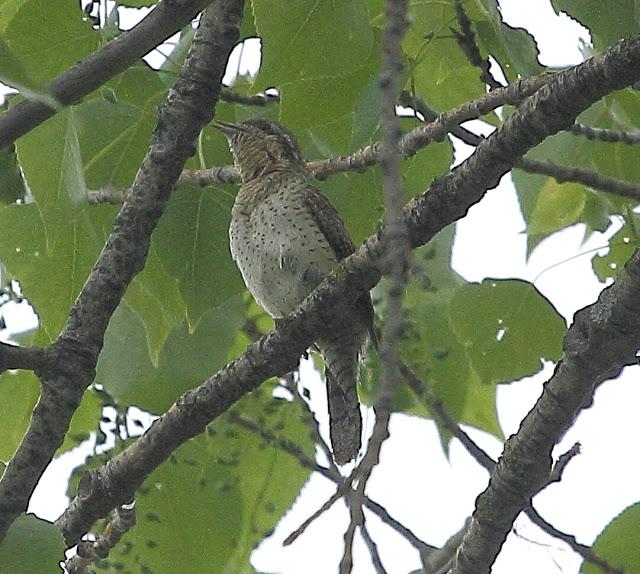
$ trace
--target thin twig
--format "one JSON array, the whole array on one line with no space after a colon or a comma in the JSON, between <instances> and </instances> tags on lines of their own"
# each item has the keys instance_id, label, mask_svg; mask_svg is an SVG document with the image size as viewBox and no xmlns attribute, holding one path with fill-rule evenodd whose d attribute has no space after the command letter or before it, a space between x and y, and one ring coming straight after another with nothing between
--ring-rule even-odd
<instances>
[{"instance_id":1,"label":"thin twig","mask_svg":"<svg viewBox=\"0 0 640 574\"><path fill-rule=\"evenodd\" d=\"M632 145L640 143L640 130L636 130L628 132L597 128L578 123L574 123L568 131L576 135L582 136L590 140L597 140L612 143L623 143L628 145Z\"/></svg>"},{"instance_id":2,"label":"thin twig","mask_svg":"<svg viewBox=\"0 0 640 574\"><path fill-rule=\"evenodd\" d=\"M573 458L581 453L581 446L579 442L576 442L568 451L564 453L557 459L550 472L548 484L561 481L564 471L569 463Z\"/></svg>"},{"instance_id":3,"label":"thin twig","mask_svg":"<svg viewBox=\"0 0 640 574\"><path fill-rule=\"evenodd\" d=\"M234 92L225 87L221 92L220 99L230 103L239 103L245 105L263 107L280 101L279 94L269 93L264 93L252 95L245 95Z\"/></svg>"},{"instance_id":4,"label":"thin twig","mask_svg":"<svg viewBox=\"0 0 640 574\"><path fill-rule=\"evenodd\" d=\"M527 158L526 157L516 161L514 167L518 168L529 173L536 173L550 176L560 183L571 182L577 182L597 190L603 191L630 198L636 200L640 200L640 185L599 175L598 173L592 171L555 164L551 162L544 162Z\"/></svg>"},{"instance_id":5,"label":"thin twig","mask_svg":"<svg viewBox=\"0 0 640 574\"><path fill-rule=\"evenodd\" d=\"M579 543L574 536L561 531L548 522L531 506L526 512L527 517L544 532L564 542L573 550L577 553L586 561L595 565L607 574L625 574L625 568L612 565L606 560L594 552L592 548L586 545Z\"/></svg>"},{"instance_id":6,"label":"thin twig","mask_svg":"<svg viewBox=\"0 0 640 574\"><path fill-rule=\"evenodd\" d=\"M369 551L373 565L377 574L387 574L387 572L380 557L377 545L371 536L366 525L366 519L360 527L361 535Z\"/></svg>"},{"instance_id":7,"label":"thin twig","mask_svg":"<svg viewBox=\"0 0 640 574\"><path fill-rule=\"evenodd\" d=\"M344 535L344 547L343 554L339 566L339 574L350 574L353 566L353 545L355 534L358 524L359 516L354 514L354 510L357 505L350 505L351 516L350 521L347 529Z\"/></svg>"},{"instance_id":8,"label":"thin twig","mask_svg":"<svg viewBox=\"0 0 640 574\"><path fill-rule=\"evenodd\" d=\"M84 540L78 543L77 548L77 554L71 558L67 560L65 564L66 570L69 574L84 574L88 571L86 569L92 562L105 559L120 540L124 534L133 528L137 521L136 514L135 501L129 504L120 506L115 510L113 519L107 525L104 530L94 541Z\"/></svg>"},{"instance_id":9,"label":"thin twig","mask_svg":"<svg viewBox=\"0 0 640 574\"><path fill-rule=\"evenodd\" d=\"M229 414L229 420L258 435L270 444L295 457L300 464L317 472L327 479L339 484L344 480L334 463L333 468L324 467L308 456L300 446L289 440L277 437L274 433L259 424L232 411ZM393 518L383 506L365 496L363 502L366 508L379 517L381 521L396 531L424 556L438 549L421 540L408 528Z\"/></svg>"},{"instance_id":10,"label":"thin twig","mask_svg":"<svg viewBox=\"0 0 640 574\"><path fill-rule=\"evenodd\" d=\"M382 383L374 404L375 424L365 454L359 465L360 473L359 481L350 505L350 524L344 539L351 535L357 524L363 523L362 504L367 484L373 470L379 462L382 445L389 435L388 427L392 408L392 400L398 377L398 366L399 358L397 345L402 333L404 322L402 304L410 247L407 227L402 217L403 195L400 168L400 141L401 131L396 109L400 88L400 77L402 70L401 42L408 24L406 17L407 0L386 0L385 25L383 36L383 58L381 78L383 140L380 152L380 162L382 167L385 204L385 232L382 238L384 252L382 264L389 279L389 288L387 296L387 316L380 352L383 368ZM341 565L347 562L347 544Z\"/></svg>"},{"instance_id":11,"label":"thin twig","mask_svg":"<svg viewBox=\"0 0 640 574\"><path fill-rule=\"evenodd\" d=\"M456 0L455 5L456 13L456 17L461 30L460 32L453 28L450 28L463 52L471 64L479 69L481 73L480 78L482 82L486 84L492 89L502 88L502 84L493 77L490 71L490 63L488 59L482 58L479 48L476 41L476 35L472 28L470 20L464 9L461 0Z\"/></svg>"}]
</instances>

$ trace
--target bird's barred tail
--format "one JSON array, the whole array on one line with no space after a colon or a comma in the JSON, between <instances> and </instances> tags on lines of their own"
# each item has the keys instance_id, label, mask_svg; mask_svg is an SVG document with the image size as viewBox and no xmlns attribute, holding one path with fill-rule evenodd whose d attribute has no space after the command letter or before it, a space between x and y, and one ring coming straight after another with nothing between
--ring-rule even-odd
<instances>
[{"instance_id":1,"label":"bird's barred tail","mask_svg":"<svg viewBox=\"0 0 640 574\"><path fill-rule=\"evenodd\" d=\"M325 350L325 374L327 386L328 406L330 422L330 438L335 461L339 464L344 464L356 458L361 446L362 421L356 384L358 373L358 352L348 353L344 348L339 350Z\"/></svg>"}]
</instances>

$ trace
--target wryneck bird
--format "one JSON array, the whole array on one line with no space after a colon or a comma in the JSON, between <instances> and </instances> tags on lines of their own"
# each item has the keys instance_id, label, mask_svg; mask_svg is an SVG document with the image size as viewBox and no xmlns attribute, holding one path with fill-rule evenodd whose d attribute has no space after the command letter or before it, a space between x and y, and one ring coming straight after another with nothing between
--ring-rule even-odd
<instances>
[{"instance_id":1,"label":"wryneck bird","mask_svg":"<svg viewBox=\"0 0 640 574\"><path fill-rule=\"evenodd\" d=\"M354 247L344 224L337 212L322 193L310 184L297 141L293 134L277 123L263 119L251 119L239 124L217 121L212 122L227 137L242 183L234 204L229 232L231 252L247 287L257 302L274 318L281 318L293 311L336 266L340 261L353 253ZM361 444L362 422L357 391L359 357L369 334L374 338L371 298L366 292L355 302L340 309L339 317L326 331L318 334L316 346L324 358L330 420L330 435L334 459L339 464L344 464L357 457Z\"/></svg>"}]
</instances>

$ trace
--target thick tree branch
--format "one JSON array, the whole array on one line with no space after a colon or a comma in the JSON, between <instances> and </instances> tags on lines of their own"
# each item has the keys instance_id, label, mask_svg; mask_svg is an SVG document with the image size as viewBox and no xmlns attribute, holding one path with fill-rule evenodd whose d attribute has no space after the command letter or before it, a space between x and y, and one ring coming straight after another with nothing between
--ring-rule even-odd
<instances>
[{"instance_id":1,"label":"thick tree branch","mask_svg":"<svg viewBox=\"0 0 640 574\"><path fill-rule=\"evenodd\" d=\"M429 409L431 413L454 437L458 439L470 455L484 468L491 474L496 463L483 449L479 447L448 413L441 400L433 394L425 383L415 375L408 366L402 363L401 368L404 379L417 396ZM531 504L524 511L528 518L542 530L546 533L568 544L572 549L586 560L595 564L609 574L622 574L619 569L611 566L588 546L578 543L575 537L559 530L545 520ZM443 548L429 554L425 562L425 573L439 572L442 565L452 559L464 533L464 529L453 535ZM579 444L575 443L571 449L559 457L552 469L544 486L560 480L563 472L570 460L579 453ZM452 548L451 540L457 541Z\"/></svg>"},{"instance_id":2,"label":"thick tree branch","mask_svg":"<svg viewBox=\"0 0 640 574\"><path fill-rule=\"evenodd\" d=\"M0 342L0 373L12 369L19 369L30 370L36 372L48 365L51 359L50 354L46 349L34 347L22 347Z\"/></svg>"},{"instance_id":3,"label":"thick tree branch","mask_svg":"<svg viewBox=\"0 0 640 574\"><path fill-rule=\"evenodd\" d=\"M190 22L212 0L161 0L149 14L131 30L124 32L101 49L95 52L53 80L46 90L60 104L64 106L74 104L112 78L124 71L157 46ZM0 149L7 146L55 114L56 110L41 101L24 100L0 115Z\"/></svg>"},{"instance_id":4,"label":"thick tree branch","mask_svg":"<svg viewBox=\"0 0 640 574\"><path fill-rule=\"evenodd\" d=\"M33 413L29 428L0 481L0 540L18 514L23 511L42 473L63 441L71 418L79 403L85 388L91 383L107 325L131 280L143 268L150 242L150 238L185 162L194 152L194 143L201 129L211 119L229 54L237 40L243 2L217 0L207 11L194 38L188 58L165 104L160 108L158 123L152 137L150 148L136 177L132 190L115 220L113 229L97 262L70 313L69 318L59 338L49 350L53 355L51 367L39 373L42 380L41 395Z\"/></svg>"},{"instance_id":5,"label":"thick tree branch","mask_svg":"<svg viewBox=\"0 0 640 574\"><path fill-rule=\"evenodd\" d=\"M209 422L224 412L245 394L259 386L265 379L291 371L318 331L326 328L341 300L355 300L364 291L371 289L381 278L382 231L369 239L311 294L301 306L280 322L278 328L250 346L245 353L195 389L186 393L136 442L101 468L91 472L88 480L92 484L85 496L75 498L59 522L68 541L75 542L97 518L131 497L137 487L178 446L204 429ZM473 155L450 173L436 180L426 192L409 203L403 212L412 247L424 244L446 226L464 216L468 209L482 198L487 189L493 188L523 154L549 136L570 126L581 112L608 93L632 84L640 79L640 36L619 42L603 53L578 66L547 79L545 85L523 103L494 134L481 143ZM479 535L481 549L488 544L492 551L499 548L516 514L527 502L527 496L519 493L517 502L509 501L500 517L497 534L484 535L485 522L475 520L465 538L472 546ZM602 378L614 375L619 368L620 354L598 351L600 362L594 365ZM567 408L553 433L543 432L544 441L556 441L586 399L583 395L578 408ZM534 492L539 483L541 469L536 469L524 487ZM517 459L510 448L501 462ZM579 326L586 330L588 322Z\"/></svg>"},{"instance_id":6,"label":"thick tree branch","mask_svg":"<svg viewBox=\"0 0 640 574\"><path fill-rule=\"evenodd\" d=\"M523 421L518 432L507 441L503 454L492 473L488 488L477 499L475 512L457 554L453 573L488 573L516 517L522 509L529 505L532 496L548 482L551 469L551 449L572 423L579 411L590 404L596 387L606 380L617 377L624 366L637 363L636 351L640 346L640 250L631 259L621 273L616 283L602 292L596 303L578 312L564 340L565 357L558 363L539 400Z\"/></svg>"}]
</instances>

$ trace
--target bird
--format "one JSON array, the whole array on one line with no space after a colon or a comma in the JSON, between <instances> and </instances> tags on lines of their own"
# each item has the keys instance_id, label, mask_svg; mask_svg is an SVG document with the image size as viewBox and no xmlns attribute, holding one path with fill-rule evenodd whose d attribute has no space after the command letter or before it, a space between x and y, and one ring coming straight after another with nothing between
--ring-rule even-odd
<instances>
[{"instance_id":1,"label":"bird","mask_svg":"<svg viewBox=\"0 0 640 574\"><path fill-rule=\"evenodd\" d=\"M240 123L213 120L212 124L226 136L236 166L241 174L241 184L232 209L229 231L230 251L248 289L258 304L277 321L293 311L342 260L354 252L354 246L343 221L334 207L320 191L309 183L310 177L295 136L278 122L254 117ZM362 421L357 390L360 357L368 338L375 342L374 315L370 294L366 292L340 314L340 318L325 332L319 334L315 346L324 359L328 401L330 438L334 460L341 466L356 458L361 448Z\"/></svg>"}]
</instances>

